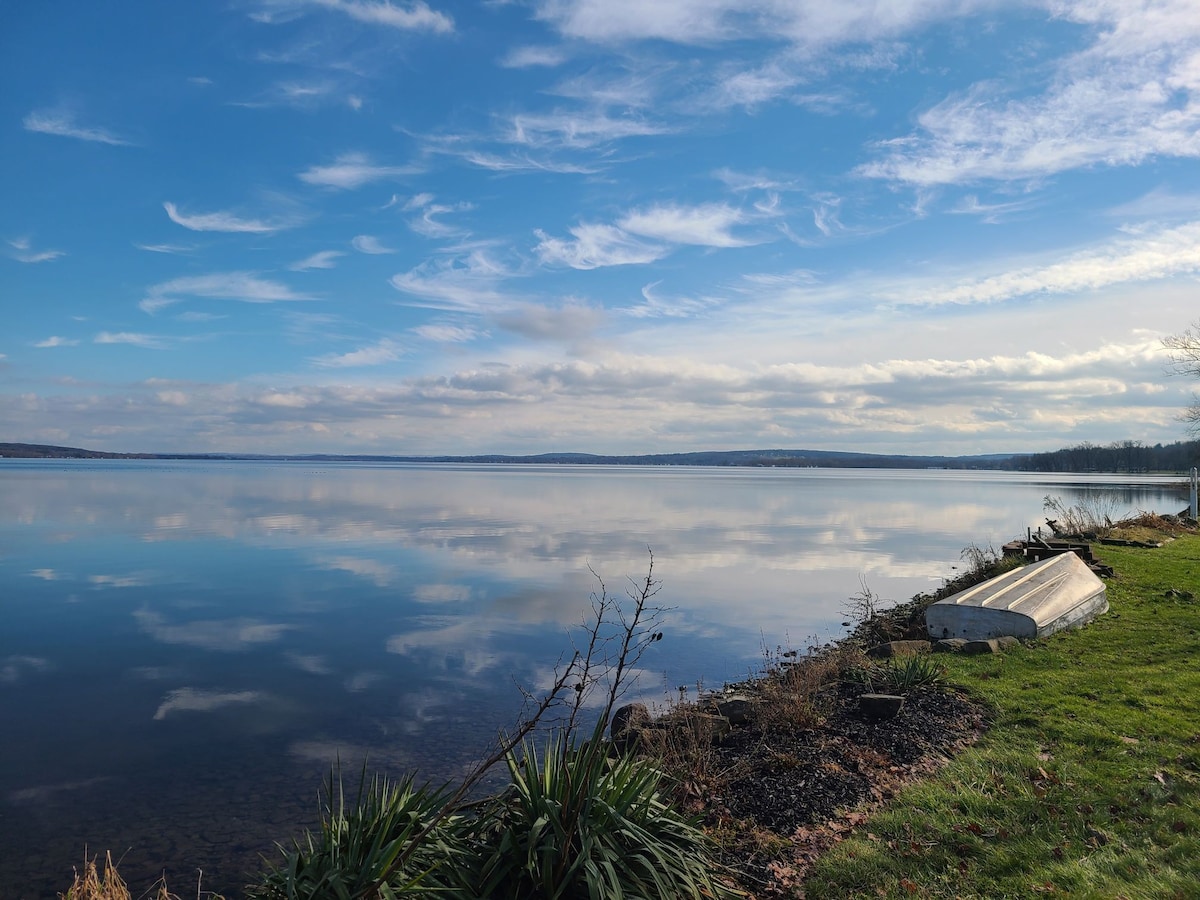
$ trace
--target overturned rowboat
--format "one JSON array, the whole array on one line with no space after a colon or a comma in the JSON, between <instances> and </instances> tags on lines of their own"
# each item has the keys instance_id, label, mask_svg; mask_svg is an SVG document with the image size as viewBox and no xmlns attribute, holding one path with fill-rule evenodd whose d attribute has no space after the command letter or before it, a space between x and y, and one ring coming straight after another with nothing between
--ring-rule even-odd
<instances>
[{"instance_id":1,"label":"overturned rowboat","mask_svg":"<svg viewBox=\"0 0 1200 900\"><path fill-rule=\"evenodd\" d=\"M1067 552L1008 572L932 604L926 609L926 626L931 638L961 638L979 640L1009 635L1024 639L1046 636L1065 629L1084 625L1108 610L1105 585L1075 553Z\"/></svg>"}]
</instances>

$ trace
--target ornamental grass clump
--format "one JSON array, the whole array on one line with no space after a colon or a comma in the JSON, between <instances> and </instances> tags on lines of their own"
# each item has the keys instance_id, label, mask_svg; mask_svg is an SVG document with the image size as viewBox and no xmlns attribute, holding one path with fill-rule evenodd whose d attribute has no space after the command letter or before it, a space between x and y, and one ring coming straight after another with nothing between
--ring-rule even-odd
<instances>
[{"instance_id":1,"label":"ornamental grass clump","mask_svg":"<svg viewBox=\"0 0 1200 900\"><path fill-rule=\"evenodd\" d=\"M476 886L479 896L502 898L588 898L592 900L627 897L707 898L740 896L716 880L709 842L696 819L686 816L672 807L661 792L664 776L651 761L627 755L610 757L600 727L581 745L569 746L561 733L552 735L541 749L529 742L506 757L511 783L479 825L478 836L482 861Z\"/></svg>"},{"instance_id":2,"label":"ornamental grass clump","mask_svg":"<svg viewBox=\"0 0 1200 900\"><path fill-rule=\"evenodd\" d=\"M346 900L428 895L444 891L454 882L453 862L463 849L456 816L446 815L446 793L414 784L412 777L395 783L378 776L367 782L365 770L353 805L347 805L341 780L335 771L329 778L319 831L307 832L290 846L278 845L283 859L264 874L260 883L250 888L250 896L259 900Z\"/></svg>"}]
</instances>

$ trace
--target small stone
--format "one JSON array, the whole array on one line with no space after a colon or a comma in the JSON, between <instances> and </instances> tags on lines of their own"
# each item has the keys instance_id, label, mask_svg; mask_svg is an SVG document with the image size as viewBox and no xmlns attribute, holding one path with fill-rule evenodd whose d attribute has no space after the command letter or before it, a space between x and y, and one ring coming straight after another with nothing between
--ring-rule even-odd
<instances>
[{"instance_id":1,"label":"small stone","mask_svg":"<svg viewBox=\"0 0 1200 900\"><path fill-rule=\"evenodd\" d=\"M992 638L985 640L975 640L969 641L962 646L960 652L965 655L982 655L995 654L1000 652L1000 646L997 639Z\"/></svg>"},{"instance_id":2,"label":"small stone","mask_svg":"<svg viewBox=\"0 0 1200 900\"><path fill-rule=\"evenodd\" d=\"M904 703L904 698L898 695L867 693L859 697L859 710L865 717L875 720L893 719L900 711Z\"/></svg>"},{"instance_id":3,"label":"small stone","mask_svg":"<svg viewBox=\"0 0 1200 900\"><path fill-rule=\"evenodd\" d=\"M688 721L697 739L718 743L724 739L730 732L732 727L728 719L719 715L699 713L688 717Z\"/></svg>"},{"instance_id":4,"label":"small stone","mask_svg":"<svg viewBox=\"0 0 1200 900\"><path fill-rule=\"evenodd\" d=\"M926 640L897 640L878 645L868 650L868 656L879 659L887 659L931 652L931 643Z\"/></svg>"},{"instance_id":5,"label":"small stone","mask_svg":"<svg viewBox=\"0 0 1200 900\"><path fill-rule=\"evenodd\" d=\"M952 653L961 651L962 647L968 642L964 639L960 638L945 638L935 642L933 646L933 652L940 653Z\"/></svg>"},{"instance_id":6,"label":"small stone","mask_svg":"<svg viewBox=\"0 0 1200 900\"><path fill-rule=\"evenodd\" d=\"M627 732L635 733L650 725L651 717L647 706L642 703L631 703L620 707L613 713L610 725L610 737L616 741L627 736Z\"/></svg>"},{"instance_id":7,"label":"small stone","mask_svg":"<svg viewBox=\"0 0 1200 900\"><path fill-rule=\"evenodd\" d=\"M732 726L744 725L749 719L752 707L752 698L745 694L733 694L717 701L716 710L718 714L726 719Z\"/></svg>"},{"instance_id":8,"label":"small stone","mask_svg":"<svg viewBox=\"0 0 1200 900\"><path fill-rule=\"evenodd\" d=\"M998 646L1001 651L1006 651L1020 646L1020 640L1014 636L1006 635L996 639Z\"/></svg>"}]
</instances>

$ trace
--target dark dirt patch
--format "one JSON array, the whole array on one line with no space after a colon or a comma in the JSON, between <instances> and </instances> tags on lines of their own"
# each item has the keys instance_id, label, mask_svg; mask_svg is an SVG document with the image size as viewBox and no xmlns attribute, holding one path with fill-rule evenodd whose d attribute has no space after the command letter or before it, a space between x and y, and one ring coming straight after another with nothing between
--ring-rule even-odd
<instances>
[{"instance_id":1,"label":"dark dirt patch","mask_svg":"<svg viewBox=\"0 0 1200 900\"><path fill-rule=\"evenodd\" d=\"M730 776L720 790L695 804L704 814L706 825L721 844L724 863L739 874L743 888L760 897L779 896L799 883L808 864L822 851L865 820L867 810L891 798L902 785L934 772L952 753L975 740L985 727L984 709L964 695L935 684L911 689L897 718L873 723L859 713L856 693L848 687L837 694L821 723L808 728L760 727L752 721L730 733L713 751Z\"/></svg>"}]
</instances>

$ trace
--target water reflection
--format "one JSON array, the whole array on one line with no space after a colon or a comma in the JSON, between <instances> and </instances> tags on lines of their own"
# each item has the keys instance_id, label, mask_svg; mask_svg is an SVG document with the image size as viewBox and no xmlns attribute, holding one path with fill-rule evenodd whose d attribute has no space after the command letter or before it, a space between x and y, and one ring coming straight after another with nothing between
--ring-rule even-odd
<instances>
[{"instance_id":1,"label":"water reflection","mask_svg":"<svg viewBox=\"0 0 1200 900\"><path fill-rule=\"evenodd\" d=\"M1183 505L1173 483L1146 478L1134 485L989 473L342 466L247 463L4 463L0 468L0 586L7 628L0 635L0 693L10 737L0 745L0 799L37 815L0 815L0 845L17 851L0 857L0 883L29 883L45 897L64 886L84 846L131 847L128 873L205 865L216 887L237 887L239 867L255 867L258 854L313 815L315 784L330 761L422 771L436 781L459 773L520 707L518 684L534 689L549 682L567 628L583 618L599 572L613 594L645 571L650 546L668 607L667 638L647 660L641 688L652 694L674 693L676 685L741 678L759 660L761 643L800 645L838 633L844 600L865 581L881 596L898 600L939 584L968 542L996 546L1042 521L1042 497L1111 505L1114 518L1128 509L1175 511Z\"/></svg>"}]
</instances>

